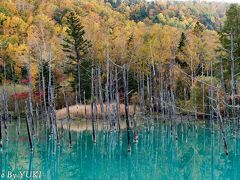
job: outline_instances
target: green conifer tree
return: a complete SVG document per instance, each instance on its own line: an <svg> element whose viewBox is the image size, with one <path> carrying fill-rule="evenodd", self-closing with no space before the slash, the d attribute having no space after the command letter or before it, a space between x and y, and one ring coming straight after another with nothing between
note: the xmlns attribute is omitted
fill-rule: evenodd
<svg viewBox="0 0 240 180"><path fill-rule="evenodd" d="M91 44L89 40L85 39L84 34L85 36L85 32L84 27L81 23L79 16L74 12L70 12L67 17L67 23L66 21L67 28L68 26L66 33L67 31L68 36L64 39L64 43L62 44L63 50L63 51L67 53L69 69L68 68L68 73L72 73L74 78L74 80L72 83L73 88L76 89L79 99L80 101L81 86L81 82L80 67L81 63L87 55L89 47L91 47ZM78 66L75 68L73 67Z"/></svg>

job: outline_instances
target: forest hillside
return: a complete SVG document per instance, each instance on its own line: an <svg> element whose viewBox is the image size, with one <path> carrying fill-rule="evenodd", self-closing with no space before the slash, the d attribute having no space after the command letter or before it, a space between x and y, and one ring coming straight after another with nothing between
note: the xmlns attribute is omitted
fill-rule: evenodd
<svg viewBox="0 0 240 180"><path fill-rule="evenodd" d="M63 91L68 92L71 104L91 99L91 87L92 67L101 68L100 77L103 86L109 79L110 86L114 86L114 64L121 66L127 63L128 71L128 88L131 93L129 98L140 99L139 84L142 76L146 78L152 75L153 71L161 76L162 82L166 82L166 88L172 87L179 106L183 106L182 100L186 100L185 106L193 107L193 103L198 99L202 98L200 81L210 81L209 77L211 66L219 66L219 55L228 56L222 44L223 40L230 41L223 34L224 23L227 19L225 13L231 5L225 3L165 1L148 2L134 0L126 1L83 0L79 1L71 0L41 0L5 0L0 2L0 70L5 73L0 73L0 83L9 88L9 95L12 100L18 98L19 100L29 97L24 89L32 88L33 94L36 101L42 100L43 93L48 91L50 73L56 90L57 109L65 106L62 95ZM224 71L226 78L230 78L228 62ZM16 93L11 90L13 83L18 86ZM217 71L214 81L220 81L220 75ZM112 63L106 68L106 58ZM202 111L201 103L196 105L198 109ZM123 92L123 85L118 88ZM172 82L168 79L171 73ZM42 87L42 81L46 87ZM108 67L110 72L107 74ZM48 71L51 66L51 72Z"/></svg>

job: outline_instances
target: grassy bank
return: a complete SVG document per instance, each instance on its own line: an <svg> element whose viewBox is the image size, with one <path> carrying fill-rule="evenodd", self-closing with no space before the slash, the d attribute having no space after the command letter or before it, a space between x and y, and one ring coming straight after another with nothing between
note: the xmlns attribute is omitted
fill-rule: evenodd
<svg viewBox="0 0 240 180"><path fill-rule="evenodd" d="M78 118L87 116L87 118L90 118L91 116L91 105L74 105L69 107L71 117L74 118ZM64 109L57 110L57 119L63 119L67 118L67 110L66 108L62 108ZM125 114L124 104L120 104L120 115L122 116L126 115ZM100 110L100 105L97 105L97 116L100 117L102 116L101 109ZM129 105L129 115L132 116L134 112L134 109L132 105ZM112 106L115 106L115 104L110 104L110 112L112 112ZM106 106L104 103L104 110L106 113ZM138 106L137 108L137 112L139 110Z"/></svg>

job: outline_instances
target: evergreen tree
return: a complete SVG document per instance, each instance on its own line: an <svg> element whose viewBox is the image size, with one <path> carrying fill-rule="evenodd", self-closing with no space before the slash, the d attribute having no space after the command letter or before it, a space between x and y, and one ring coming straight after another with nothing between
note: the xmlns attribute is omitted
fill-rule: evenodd
<svg viewBox="0 0 240 180"><path fill-rule="evenodd" d="M201 23L198 21L197 21L194 27L194 32L196 36L200 37L201 34L204 30L203 24L202 26Z"/></svg>
<svg viewBox="0 0 240 180"><path fill-rule="evenodd" d="M185 68L188 67L188 66L184 59L185 53L185 48L187 39L185 33L183 32L182 31L181 35L178 45L178 53L176 57L175 58L175 62L181 66L181 68Z"/></svg>
<svg viewBox="0 0 240 180"><path fill-rule="evenodd" d="M232 56L235 60L240 57L240 6L236 4L231 4L226 13L226 19L224 23L224 25L220 33L220 40L225 52L224 54L224 58L220 57L224 59L223 63L225 71L224 76L227 78L231 79L231 73L232 69L231 65L231 36L233 39L232 47L233 53L232 51ZM235 64L235 68L234 66L235 71L239 71L240 67L240 64L238 59L234 64Z"/></svg>
<svg viewBox="0 0 240 180"><path fill-rule="evenodd" d="M183 52L183 48L185 47L186 40L186 36L184 32L182 32L181 37L179 42L178 49L180 52Z"/></svg>
<svg viewBox="0 0 240 180"><path fill-rule="evenodd" d="M224 48L230 50L231 43L230 40L230 35L232 32L234 44L234 56L236 57L240 57L240 5L235 4L231 4L229 8L226 13L226 15L227 17L221 32L221 41Z"/></svg>
<svg viewBox="0 0 240 180"><path fill-rule="evenodd" d="M84 38L85 33L84 28L84 27L81 23L79 16L74 12L70 12L67 17L67 23L66 23L68 28L67 31L68 37L64 38L64 43L62 44L63 48L63 51L67 53L68 61L70 72L67 73L73 73L74 81L72 82L73 88L77 88L78 97L80 98L81 88L80 83L81 85L80 71L80 67L82 60L87 57L86 56L88 52L88 50L91 45L90 41ZM72 66L76 66L77 64L77 69Z"/></svg>

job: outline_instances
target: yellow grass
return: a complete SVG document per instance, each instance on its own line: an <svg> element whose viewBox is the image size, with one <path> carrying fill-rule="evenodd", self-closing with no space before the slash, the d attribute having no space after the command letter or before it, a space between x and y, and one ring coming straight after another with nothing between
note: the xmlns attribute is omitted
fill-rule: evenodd
<svg viewBox="0 0 240 180"><path fill-rule="evenodd" d="M86 111L87 117L91 117L91 105L74 105L69 107L71 117L73 118L76 117L85 117L85 108L86 106ZM67 110L66 108L62 108L64 109L57 110L56 116L57 114L57 119L65 119L67 116ZM125 108L124 104L120 104L120 112L121 116L124 116L125 114ZM129 115L132 116L133 114L133 107L131 104L129 107ZM97 105L98 117L101 117L101 112L100 105ZM115 106L115 104L110 104L110 110L112 113L112 106ZM106 105L104 105L104 109L106 113ZM138 108L137 109L138 111Z"/></svg>

